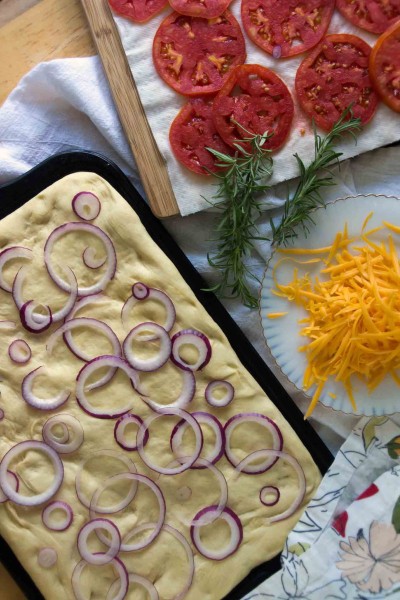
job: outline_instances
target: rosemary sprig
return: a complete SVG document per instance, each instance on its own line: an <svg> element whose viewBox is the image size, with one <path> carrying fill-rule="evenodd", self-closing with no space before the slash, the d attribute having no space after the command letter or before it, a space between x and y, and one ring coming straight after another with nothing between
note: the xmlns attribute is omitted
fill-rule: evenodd
<svg viewBox="0 0 400 600"><path fill-rule="evenodd" d="M343 153L335 150L335 144L344 134L349 133L356 140L356 135L361 129L360 119L354 117L350 106L342 114L329 133L322 138L314 128L315 146L315 158L307 167L296 152L295 156L300 170L300 180L294 195L285 201L283 217L277 227L270 219L272 231L272 246L286 245L297 236L296 226L301 225L304 232L308 234L310 225L314 223L312 216L312 212L315 208L324 204L320 191L322 188L332 186L336 184L332 175L327 170L327 174L319 175L320 172L329 169L340 157Z"/></svg>
<svg viewBox="0 0 400 600"><path fill-rule="evenodd" d="M216 175L219 180L217 192L210 203L222 213L215 229L217 246L212 256L207 256L209 264L221 272L221 280L209 290L222 297L239 297L245 306L252 308L257 307L257 301L249 287L249 280L258 280L245 261L253 248L253 240L259 239L255 220L262 212L261 203L257 196L268 188L264 183L272 174L273 162L269 151L263 147L269 136L267 132L262 135L256 135L237 124L248 135L241 140L250 145L250 151L245 150L239 143L235 144L237 150L234 156L229 156L209 148L208 149L219 161L215 164L220 168L225 169L223 173Z"/></svg>

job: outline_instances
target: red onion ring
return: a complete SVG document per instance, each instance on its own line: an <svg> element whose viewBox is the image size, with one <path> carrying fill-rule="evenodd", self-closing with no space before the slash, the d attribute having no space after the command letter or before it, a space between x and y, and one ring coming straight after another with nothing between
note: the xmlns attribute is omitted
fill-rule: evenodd
<svg viewBox="0 0 400 600"><path fill-rule="evenodd" d="M128 315L137 303L143 300L154 300L159 302L164 305L166 312L166 317L164 323L160 324L167 332L170 332L175 322L176 314L174 304L166 293L156 288L151 288L140 282L136 282L132 287L132 295L126 301L121 310L121 319L124 327L128 328Z"/></svg>
<svg viewBox="0 0 400 600"><path fill-rule="evenodd" d="M210 406L218 408L227 406L233 399L235 391L233 385L227 381L221 380L214 380L208 384L205 390L205 398L207 402ZM220 398L216 398L213 394L216 388L221 388L221 387L225 389L225 394Z"/></svg>
<svg viewBox="0 0 400 600"><path fill-rule="evenodd" d="M25 247L17 246L12 246L14 247L7 248L0 253L0 288L7 292L12 293L12 285L8 284L4 279L3 272L5 266L10 260L19 259L32 259L33 255L32 250Z"/></svg>
<svg viewBox="0 0 400 600"><path fill-rule="evenodd" d="M82 425L76 418L71 415L63 413L61 413L49 418L44 425L42 431L43 440L58 453L61 454L66 454L74 452L80 448L84 440L84 431ZM61 438L57 436L52 432L53 428L60 425L63 426L66 430L67 435ZM70 436L69 429L73 433L72 437Z"/></svg>
<svg viewBox="0 0 400 600"><path fill-rule="evenodd" d="M218 561L226 559L237 551L243 539L243 530L240 518L229 508L227 506L219 516L220 519L224 519L230 528L231 532L230 540L226 547L219 550L215 550L207 549L202 542L200 537L201 529L201 525L192 525L190 531L192 542L198 552L206 558ZM195 520L201 519L207 513L214 513L217 507L213 506L205 507L197 513Z"/></svg>
<svg viewBox="0 0 400 600"><path fill-rule="evenodd" d="M91 375L97 370L103 367L114 367L123 370L129 378L135 390L139 391L139 382L136 371L122 358L114 355L103 355L95 358L87 363L79 372L76 381L76 397L79 404L86 413L94 417L105 419L110 419L119 417L131 410L134 398L130 399L127 405L122 408L117 408L113 409L110 405L108 412L104 412L98 408L93 407L87 397L85 392L86 382ZM87 386L88 390L93 389L93 386ZM96 382L96 387L99 385Z"/></svg>
<svg viewBox="0 0 400 600"><path fill-rule="evenodd" d="M107 595L107 600L123 600L128 592L129 580L128 572L124 564L119 558L115 557L110 562L116 571L120 581L120 588L117 594L113 596ZM76 600L87 600L87 597L83 593L80 584L81 575L83 570L88 564L85 560L81 560L75 567L71 578L72 587Z"/></svg>
<svg viewBox="0 0 400 600"><path fill-rule="evenodd" d="M215 434L215 442L214 447L210 449L208 455L203 458L212 464L217 463L224 454L225 444L225 435L224 430L219 420L214 416L208 413L200 411L190 413L194 417L199 424L209 425ZM178 460L182 458L179 452L179 448L182 443L183 436L188 426L187 421L182 420L176 424L171 434L170 443L171 448ZM206 466L201 466L198 459L192 466L193 469L197 468L198 469L206 468Z"/></svg>
<svg viewBox="0 0 400 600"><path fill-rule="evenodd" d="M32 353L30 348L26 341L21 339L18 339L13 341L10 345L8 349L9 356L12 361L18 364L26 364L31 359Z"/></svg>
<svg viewBox="0 0 400 600"><path fill-rule="evenodd" d="M5 414L3 409L0 408L0 421L1 421L5 418Z"/></svg>
<svg viewBox="0 0 400 600"><path fill-rule="evenodd" d="M152 322L143 322L132 329L126 337L122 345L124 355L129 364L135 369L142 371L154 371L162 367L169 359L171 351L171 341L167 332L164 328L157 324ZM160 347L156 355L146 359L142 359L136 355L132 348L132 341L138 338L142 342L160 340ZM142 332L151 332L143 336Z"/></svg>
<svg viewBox="0 0 400 600"><path fill-rule="evenodd" d="M142 398L150 408L156 412L158 412L168 408L174 408L185 409L194 398L196 387L196 381L194 375L191 371L185 371L181 369L177 369L180 373L182 375L183 383L181 392L178 398L167 405L159 403L145 396Z"/></svg>
<svg viewBox="0 0 400 600"><path fill-rule="evenodd" d="M38 304L31 300L22 305L20 312L20 316L21 322L24 328L31 333L37 334L46 331L51 325L53 321L52 313L50 307ZM39 308L37 307L45 307L47 315L35 315L35 311ZM35 316L40 316L40 323L36 320Z"/></svg>
<svg viewBox="0 0 400 600"><path fill-rule="evenodd" d="M161 490L149 477L136 473L122 473L110 477L102 484L94 494L90 506L90 518L95 518L96 513L100 512L97 504L102 493L111 485L118 481L126 479L143 484L152 490L159 504L159 518L152 533L147 539L131 544L126 543L126 538L130 538L139 532L139 527L134 528L124 536L121 545L120 550L126 552L140 550L150 545L160 532L165 520L166 508L165 500ZM98 538L109 546L109 539L98 533Z"/></svg>
<svg viewBox="0 0 400 600"><path fill-rule="evenodd" d="M266 506L271 507L275 505L279 502L280 497L280 493L279 489L275 486L264 486L260 491L259 497L262 504ZM266 500L266 496L270 495L271 493L274 497L270 500Z"/></svg>
<svg viewBox="0 0 400 600"><path fill-rule="evenodd" d="M247 422L255 422L265 427L270 433L272 437L272 450L277 451L281 451L283 446L283 439L280 431L276 423L266 416L258 413L239 413L230 418L226 423L224 428L226 440L225 451L226 456L232 466L236 467L240 464L240 460L235 457L230 447L230 442L231 436L235 428L242 423ZM278 455L269 455L266 461L262 464L251 466L243 466L242 471L247 474L259 474L263 473L272 467L278 459ZM255 452L250 455L254 456ZM247 465L250 460L245 463Z"/></svg>
<svg viewBox="0 0 400 600"><path fill-rule="evenodd" d="M115 425L114 430L114 437L116 442L125 450L129 451L133 451L137 450L137 443L128 441L125 436L125 431L126 427L132 423L136 424L139 428L143 421L138 415L130 414L125 414L119 418ZM144 441L145 446L149 438L149 435L147 431L147 436L145 436Z"/></svg>
<svg viewBox="0 0 400 600"><path fill-rule="evenodd" d="M72 310L67 317L66 321L73 319L76 315L79 310L90 304L96 304L102 302L100 301L108 302L108 298L101 293L97 294L94 294L80 298L75 304Z"/></svg>
<svg viewBox="0 0 400 600"><path fill-rule="evenodd" d="M19 488L19 480L17 476L13 471L9 470L7 470L6 478L7 477L8 478L10 486L14 489L14 491L18 492ZM0 504L5 502L9 499L6 495L2 490L0 484Z"/></svg>
<svg viewBox="0 0 400 600"><path fill-rule="evenodd" d="M115 450L107 449L109 450L100 450L92 452L89 457L84 460L80 465L76 476L75 483L76 493L78 498L82 505L89 509L91 506L91 501L85 495L82 490L81 480L84 468L86 464L95 458L102 457L110 457L118 459L123 463L124 473L127 471L133 474L137 473L136 467L129 457ZM134 481L125 499L114 506L100 507L96 506L96 513L101 514L112 514L124 509L133 499L136 493L138 485Z"/></svg>
<svg viewBox="0 0 400 600"><path fill-rule="evenodd" d="M56 564L58 559L58 555L55 549L51 548L44 548L39 551L38 556L38 564L43 568L47 569L52 567Z"/></svg>
<svg viewBox="0 0 400 600"><path fill-rule="evenodd" d="M172 343L171 360L180 368L186 370L195 371L200 370L206 366L210 360L212 352L210 343L207 337L199 331L192 329L178 331L172 338ZM180 355L179 350L184 345L190 345L195 347L198 352L198 359L194 364L190 364L184 361Z"/></svg>
<svg viewBox="0 0 400 600"><path fill-rule="evenodd" d="M77 216L85 221L92 221L97 218L100 213L101 209L101 205L99 200L97 196L91 192L83 191L75 195L72 200L72 208L74 212Z"/></svg>
<svg viewBox="0 0 400 600"><path fill-rule="evenodd" d="M49 530L54 531L64 531L68 529L72 523L73 519L73 512L69 504L65 502L61 501L53 501L44 508L42 512L42 519L43 523ZM60 521L53 521L52 516L55 511L62 511L64 514L64 519Z"/></svg>
<svg viewBox="0 0 400 600"><path fill-rule="evenodd" d="M58 491L62 483L64 475L64 471L63 464L56 452L46 444L42 442L31 440L27 440L16 444L5 454L0 464L0 486L7 497L16 504L30 507L37 506L46 502L52 498ZM34 450L41 451L48 456L53 465L55 473L54 479L51 485L43 492L30 496L25 496L14 490L7 479L8 466L19 455L28 450Z"/></svg>
<svg viewBox="0 0 400 600"><path fill-rule="evenodd" d="M137 584L142 586L147 592L150 600L159 600L159 596L157 591L154 585L150 580L146 578L133 573L129 573L129 584ZM116 586L118 586L118 580L116 580L109 589L106 599L107 600L111 599L116 592Z"/></svg>
<svg viewBox="0 0 400 600"><path fill-rule="evenodd" d="M283 451L268 449L262 449L252 453L243 459L236 467L238 473L242 472L246 473L246 465L256 459L266 457L272 457L277 459L281 459L289 463L295 471L299 482L299 493L289 507L281 513L268 518L267 523L269 524L283 520L292 515L300 506L304 498L306 490L306 481L303 469L295 458Z"/></svg>
<svg viewBox="0 0 400 600"><path fill-rule="evenodd" d="M96 253L93 247L86 247L82 254L82 260L85 265L89 268L95 270L102 267L106 263L107 257L101 258L96 258Z"/></svg>
<svg viewBox="0 0 400 600"><path fill-rule="evenodd" d="M16 328L16 324L14 321L8 320L0 320L0 331L13 330L17 329Z"/></svg>
<svg viewBox="0 0 400 600"><path fill-rule="evenodd" d="M120 550L121 544L121 538L120 533L116 525L109 520L104 518L95 518L88 522L80 529L77 540L77 544L78 550L82 558L88 563L92 565L104 565L112 561L117 555ZM88 536L94 531L98 531L99 529L107 532L110 536L107 540L108 549L105 553L101 552L93 552L88 549Z"/></svg>
<svg viewBox="0 0 400 600"><path fill-rule="evenodd" d="M195 463L199 456L202 449L203 439L201 429L195 418L189 413L178 408L167 408L163 410L160 409L158 413L150 416L143 422L139 429L137 436L137 449L142 460L149 468L161 474L168 475L174 475L182 472L188 469ZM153 422L163 416L177 416L186 421L192 428L194 432L196 440L196 445L193 455L189 457L177 467L171 468L157 466L148 458L144 450L144 441L146 433Z"/></svg>
<svg viewBox="0 0 400 600"><path fill-rule="evenodd" d="M21 391L22 396L26 403L32 407L41 410L53 410L58 408L66 402L70 396L70 392L67 390L62 391L56 396L46 399L39 398L34 394L32 390L36 377L45 370L45 366L40 366L25 376L22 382Z"/></svg>
<svg viewBox="0 0 400 600"><path fill-rule="evenodd" d="M46 267L51 278L60 288L66 291L70 291L70 287L67 282L58 275L55 270L51 260L51 255L55 242L64 235L70 232L87 232L92 234L103 242L107 256L107 269L99 281L91 286L78 286L78 296L87 296L102 291L115 275L117 263L117 259L114 246L110 238L103 230L96 226L89 223L75 222L70 222L56 228L50 235L46 242L44 250L44 259Z"/></svg>
<svg viewBox="0 0 400 600"><path fill-rule="evenodd" d="M189 568L188 578L184 586L180 592L168 600L183 600L186 596L192 584L195 572L195 565L193 552L188 542L183 534L173 527L167 524L164 524L161 530L167 532L180 542L184 549L188 560ZM155 525L151 523L141 525L137 528L135 534L153 528ZM107 596L106 600L110 600L108 596Z"/></svg>

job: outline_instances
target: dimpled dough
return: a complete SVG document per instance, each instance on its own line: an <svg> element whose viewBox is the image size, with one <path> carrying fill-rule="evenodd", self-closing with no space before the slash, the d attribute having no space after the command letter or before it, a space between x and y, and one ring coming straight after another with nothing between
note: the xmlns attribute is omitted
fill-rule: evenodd
<svg viewBox="0 0 400 600"><path fill-rule="evenodd" d="M190 520L201 508L218 502L219 488L214 475L208 470L192 469L178 476L159 475L146 467L136 452L124 452L115 442L113 433L115 420L93 418L80 408L74 396L75 379L83 364L59 340L52 355L46 354L46 340L57 325L41 335L32 335L22 328L11 294L0 290L0 320L17 320L17 330L0 333L0 405L6 416L0 423L0 460L11 446L26 439L42 440L42 426L50 416L63 412L75 416L85 429L84 443L76 453L61 456L64 466L64 481L55 498L69 503L74 511L73 525L64 532L52 532L43 526L41 514L43 507L26 508L8 501L0 505L0 531L47 600L74 598L71 583L73 569L80 559L76 543L78 531L89 519L88 510L76 499L75 478L80 464L96 450L113 449L130 457L135 463L139 472L152 478L162 489L167 504L166 522L181 531L191 544L189 529L181 519ZM191 412L201 410L214 414L223 424L233 415L242 412L262 413L275 421L283 434L284 450L300 462L306 477L306 494L302 504L303 508L318 487L320 474L309 453L273 404L240 362L223 333L196 298L175 267L149 236L132 208L104 179L92 173L76 173L61 179L0 222L0 250L16 244L32 248L35 257L30 266L31 272L23 291L25 299L34 298L58 309L67 297L50 280L43 263L43 247L50 233L58 226L78 219L71 209L71 198L81 190L92 191L100 198L102 209L94 224L102 228L114 242L118 261L116 275L106 288L103 302L83 308L78 316L92 316L109 324L122 342L128 332L121 324L120 312L134 282L139 281L167 292L176 307L177 317L172 333L184 328L198 329L208 336L212 346L212 359L204 369L196 373L196 395L187 409ZM256 476L237 474L224 456L217 464L230 485L228 505L241 519L244 536L240 547L233 555L223 561L210 561L195 551L195 576L186 600L220 600L257 565L280 552L287 535L301 514L301 506L289 519L268 525L265 519L286 509L295 498L298 488L297 477L292 467L280 459L267 473ZM188 572L188 563L181 545L164 530L149 547L140 552L119 553L128 570L148 578L155 583L161 599L170 600L183 588ZM48 367L33 389L38 396L46 398L64 389L72 390L70 398L59 410L49 412L31 409L21 397L21 383L24 376L40 365ZM85 234L69 234L53 248L54 264L70 264L80 282L95 281L97 273L86 268L79 259L86 244ZM158 512L154 496L140 485L134 504L117 515L108 515L125 533L135 524L157 521ZM35 494L51 480L51 470L43 454L28 452L12 467ZM98 390L98 402L122 405L130 395L133 400L132 412L144 418L152 412L133 390L125 376L119 373L104 391ZM256 424L244 424L232 435L232 448L240 459L253 450L268 447L270 433ZM166 466L173 458L168 452L169 436L177 418L159 418L150 430L149 455L160 465ZM115 576L110 566L86 568L81 581L86 598L104 598ZM204 388L211 379L225 379L232 383L236 392L233 402L225 408L211 408L204 400ZM126 470L106 456L85 473L85 484L92 494L105 475ZM179 371L175 368L164 379L161 370L152 375L151 387L159 402L167 403L175 384L179 390ZM99 334L84 330L74 337L93 357L111 352L107 340ZM26 339L32 350L32 358L26 366L13 364L7 354L8 345L16 338ZM228 538L228 529L219 521L203 528L202 540L211 547L221 547ZM281 490L281 499L275 507L267 508L260 503L259 492L264 485L275 485ZM45 570L38 565L38 553L44 546L57 549L58 563ZM149 598L140 586L132 586L127 597L139 600ZM4 272L11 283L19 265L14 261ZM189 487L193 492L188 500L182 500L181 490ZM204 429L206 446L213 440Z"/></svg>

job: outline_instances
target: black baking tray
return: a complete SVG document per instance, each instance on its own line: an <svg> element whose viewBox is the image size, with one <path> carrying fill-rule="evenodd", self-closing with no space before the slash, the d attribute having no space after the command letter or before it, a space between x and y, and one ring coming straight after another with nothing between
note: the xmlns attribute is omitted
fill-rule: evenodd
<svg viewBox="0 0 400 600"><path fill-rule="evenodd" d="M303 420L303 415L214 294L205 291L206 283L158 219L154 216L146 203L121 170L105 157L94 153L80 152L68 152L56 155L46 160L22 176L8 184L0 186L0 219L8 215L49 186L65 176L75 172L83 171L94 172L109 182L125 199L137 213L148 233L175 265L198 299L226 335L232 347L245 367L257 381L297 434L311 454L322 474L326 472L333 459L332 455L308 422ZM44 600L42 596L28 575L23 569L5 541L0 536L0 560L16 581L29 600ZM255 568L244 580L229 593L224 600L238 600L274 573L280 568L280 557L278 556Z"/></svg>

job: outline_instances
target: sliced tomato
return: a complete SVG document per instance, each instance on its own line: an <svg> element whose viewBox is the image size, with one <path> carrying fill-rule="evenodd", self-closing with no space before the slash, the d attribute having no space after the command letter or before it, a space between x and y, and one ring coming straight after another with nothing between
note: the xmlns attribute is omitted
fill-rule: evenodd
<svg viewBox="0 0 400 600"><path fill-rule="evenodd" d="M400 19L400 0L336 0L336 6L345 18L353 24L365 30L378 34L382 33L395 22Z"/></svg>
<svg viewBox="0 0 400 600"><path fill-rule="evenodd" d="M363 124L369 122L376 110L379 98L373 89L368 66L371 48L365 41L353 35L345 34L333 34L325 37L318 47L313 50L302 62L297 71L295 85L297 95L300 105L308 116L314 120L317 126L326 131L330 131L332 127L347 107L352 103L354 116L360 118Z"/></svg>
<svg viewBox="0 0 400 600"><path fill-rule="evenodd" d="M226 11L223 15L214 19L206 19L184 16L175 12L169 15L162 23L156 33L153 45L153 58L156 69L165 82L179 93L189 96L198 96L216 93L221 88L229 73L235 66L244 62L246 57L244 39L238 23L230 12Z"/></svg>
<svg viewBox="0 0 400 600"><path fill-rule="evenodd" d="M270 54L273 54L276 58L293 56L302 53L318 44L328 28L334 10L335 0L283 0L242 0L241 11L243 25L247 33L254 43Z"/></svg>
<svg viewBox="0 0 400 600"><path fill-rule="evenodd" d="M230 4L232 0L168 0L173 9L179 13L184 15L196 17L208 18L208 19L217 17L223 14Z"/></svg>
<svg viewBox="0 0 400 600"><path fill-rule="evenodd" d="M218 160L205 148L209 147L220 152L228 155L232 153L232 149L223 142L215 127L212 116L212 100L208 99L197 98L191 100L183 106L171 125L169 136L172 149L177 159L186 167L195 173L208 175L210 171L218 171L215 165Z"/></svg>
<svg viewBox="0 0 400 600"><path fill-rule="evenodd" d="M235 68L214 100L213 107L214 122L219 133L224 141L233 148L236 141L248 136L242 129L258 134L262 134L268 131L271 135L264 147L271 150L275 150L282 146L288 136L293 118L294 108L292 97L285 83L271 70L259 65L246 64ZM243 148L249 149L247 144L242 143Z"/></svg>
<svg viewBox="0 0 400 600"><path fill-rule="evenodd" d="M109 0L110 5L115 12L130 19L135 22L139 23L146 22L163 9L167 4L169 0Z"/></svg>
<svg viewBox="0 0 400 600"><path fill-rule="evenodd" d="M400 22L396 23L383 34L380 36L372 50L370 57L370 74L375 89L386 104L395 111L400 112Z"/></svg>

